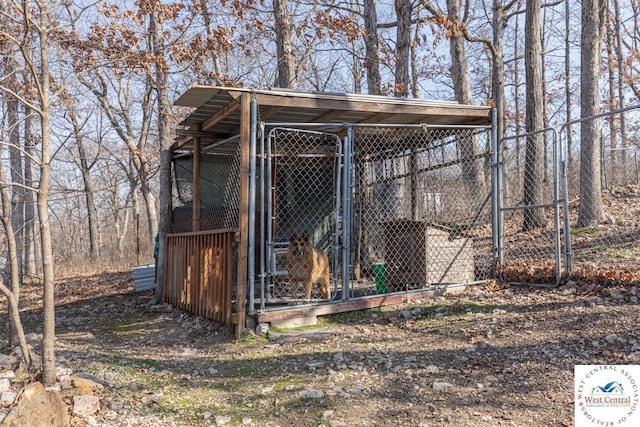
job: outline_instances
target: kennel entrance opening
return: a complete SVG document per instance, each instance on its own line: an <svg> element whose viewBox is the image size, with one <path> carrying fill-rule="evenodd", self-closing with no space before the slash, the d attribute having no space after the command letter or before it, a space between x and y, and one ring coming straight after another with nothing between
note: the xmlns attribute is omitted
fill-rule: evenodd
<svg viewBox="0 0 640 427"><path fill-rule="evenodd" d="M260 304L262 311L268 305L281 305L304 302L305 290L298 284L291 283L286 267L288 247L292 233L307 235L311 245L328 254L331 278L331 298L337 295L340 250L338 236L341 221L342 141L340 137L331 133L282 127L275 127L269 130L261 145L258 198L260 202L260 219L263 229L264 242L261 246L260 269L262 280L260 284ZM318 289L313 289L312 300L323 300L322 296L316 293Z"/></svg>

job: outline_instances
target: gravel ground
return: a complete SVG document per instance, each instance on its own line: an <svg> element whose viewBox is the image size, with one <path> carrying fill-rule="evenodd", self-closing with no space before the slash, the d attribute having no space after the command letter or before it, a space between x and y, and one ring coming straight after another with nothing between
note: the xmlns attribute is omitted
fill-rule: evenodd
<svg viewBox="0 0 640 427"><path fill-rule="evenodd" d="M321 318L319 328L270 332L268 336L248 334L235 342L232 330L166 306L148 307L148 293L133 293L129 274L122 273L75 279L59 284L57 319L57 354L60 366L99 378L106 386L99 391L102 409L93 416L72 418L72 426L199 426L222 425L284 426L573 426L573 367L577 364L640 364L640 333L637 328L638 310L637 288L568 284L556 289L504 286L493 284L475 287L459 295L415 299L411 304ZM38 332L39 315L38 286L24 287L26 332ZM0 335L6 342L6 325Z"/></svg>

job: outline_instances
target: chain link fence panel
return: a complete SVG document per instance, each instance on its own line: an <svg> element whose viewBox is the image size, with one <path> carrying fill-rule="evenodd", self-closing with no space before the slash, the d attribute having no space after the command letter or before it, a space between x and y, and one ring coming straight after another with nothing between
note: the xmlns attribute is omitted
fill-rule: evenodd
<svg viewBox="0 0 640 427"><path fill-rule="evenodd" d="M411 126L399 127L355 127L353 141L353 205L350 261L353 277L352 292L354 296L429 288L434 285L468 283L488 278L491 270L492 243L491 238L490 166L489 161L490 131L483 129L445 129Z"/></svg>
<svg viewBox="0 0 640 427"><path fill-rule="evenodd" d="M570 272L572 277L577 279L583 277L605 281L625 282L629 276L629 269L636 267L640 254L640 106L632 106L625 109L604 113L599 116L577 120L563 126L560 133L566 182L566 197L568 202L566 227L570 228Z"/></svg>
<svg viewBox="0 0 640 427"><path fill-rule="evenodd" d="M504 280L518 282L531 282L552 283L558 280L561 274L560 247L560 230L561 206L559 186L556 132L549 128L548 130L503 138L500 149L501 161L501 243L502 254L501 265L501 275Z"/></svg>

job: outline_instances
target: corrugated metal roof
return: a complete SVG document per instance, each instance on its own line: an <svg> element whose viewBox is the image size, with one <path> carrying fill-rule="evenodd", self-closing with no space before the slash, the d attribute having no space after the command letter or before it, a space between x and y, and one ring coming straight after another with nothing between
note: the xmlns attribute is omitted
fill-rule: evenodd
<svg viewBox="0 0 640 427"><path fill-rule="evenodd" d="M267 90L206 86L194 86L176 100L174 105L195 108L192 112L182 120L176 143L174 149L190 150L192 146L189 136L200 127L198 134L204 147L232 137L240 131L240 97L247 93L258 102L259 109L259 120L272 123L329 123L422 124L449 125L490 125L490 107L459 104L455 102L409 99L380 96L340 93L310 92L295 90Z"/></svg>

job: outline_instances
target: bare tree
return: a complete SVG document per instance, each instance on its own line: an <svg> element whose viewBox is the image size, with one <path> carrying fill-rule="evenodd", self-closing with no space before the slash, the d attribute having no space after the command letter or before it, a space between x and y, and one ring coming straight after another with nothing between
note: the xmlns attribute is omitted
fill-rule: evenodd
<svg viewBox="0 0 640 427"><path fill-rule="evenodd" d="M407 97L409 92L410 81L409 70L409 64L411 40L412 10L412 4L411 0L395 0L395 8L397 20L396 35L396 56L394 96Z"/></svg>
<svg viewBox="0 0 640 427"><path fill-rule="evenodd" d="M540 55L541 51L541 43L540 0L526 0L525 29L525 60L526 94L525 130L529 135L526 142L523 199L523 205L528 206L541 204L543 200L544 182L544 145L541 131L543 127L542 106L542 85ZM523 229L528 230L545 226L547 222L543 208L531 208L524 211Z"/></svg>
<svg viewBox="0 0 640 427"><path fill-rule="evenodd" d="M282 88L297 88L296 61L293 50L292 36L291 32L292 28L289 17L286 0L273 0L274 25L276 36L277 70L275 86Z"/></svg>
<svg viewBox="0 0 640 427"><path fill-rule="evenodd" d="M158 303L162 297L164 282L163 272L165 268L166 258L166 236L171 230L172 210L171 185L171 153L170 148L172 140L170 129L170 111L171 105L168 99L168 83L167 70L164 66L165 62L165 43L162 22L159 15L159 11L155 8L150 11L150 49L154 56L155 80L155 86L157 94L158 122L158 127L160 158L160 214L159 247L157 262L157 269L160 273L156 279L156 288L152 303Z"/></svg>
<svg viewBox="0 0 640 427"><path fill-rule="evenodd" d="M451 61L451 78L453 86L455 100L462 104L473 104L473 99L469 77L467 57L464 32L465 20L462 15L460 0L447 0L447 16L431 3L424 3L427 10L435 16L439 22L446 22L446 32L449 42L449 49ZM464 162L463 169L464 179L468 186L470 195L484 194L485 184L482 162L479 158L480 150L478 139L474 137L464 137L459 142L459 151ZM467 16L467 10L463 15Z"/></svg>
<svg viewBox="0 0 640 427"><path fill-rule="evenodd" d="M601 170L601 150L600 127L599 119L591 118L600 112L600 105L598 80L600 73L600 64L607 9L607 0L583 0L582 5L581 66L581 115L584 120L581 123L580 180L580 201L578 219L579 226L586 227L596 227L602 219Z"/></svg>
<svg viewBox="0 0 640 427"><path fill-rule="evenodd" d="M365 67L367 71L367 85L368 93L374 95L378 95L382 94L381 83L379 49L379 43L377 29L377 19L376 4L375 0L364 0L364 24L365 30L364 34L365 50Z"/></svg>
<svg viewBox="0 0 640 427"><path fill-rule="evenodd" d="M89 237L90 253L92 259L97 259L100 255L98 221L98 215L95 200L95 192L91 176L91 170L95 167L98 156L90 158L85 147L85 139L83 127L89 119L88 115L83 124L79 122L76 110L72 101L67 103L68 107L68 118L71 123L78 155L76 162L80 170L84 187L83 192L85 200L87 212Z"/></svg>
<svg viewBox="0 0 640 427"><path fill-rule="evenodd" d="M13 31L2 30L2 40L20 50L21 59L27 68L33 86L23 94L16 91L2 82L0 90L14 97L39 115L40 121L39 180L37 188L37 208L40 227L41 252L43 275L43 326L42 357L43 383L47 386L54 384L56 377L55 340L55 296L54 283L55 279L51 232L51 224L49 218L48 203L51 168L51 121L52 99L55 95L51 88L50 59L49 52L50 36L56 29L56 21L50 17L49 3L38 1L31 2L26 1L17 8L5 9L4 13L11 14L15 24ZM34 99L30 97L33 92Z"/></svg>

